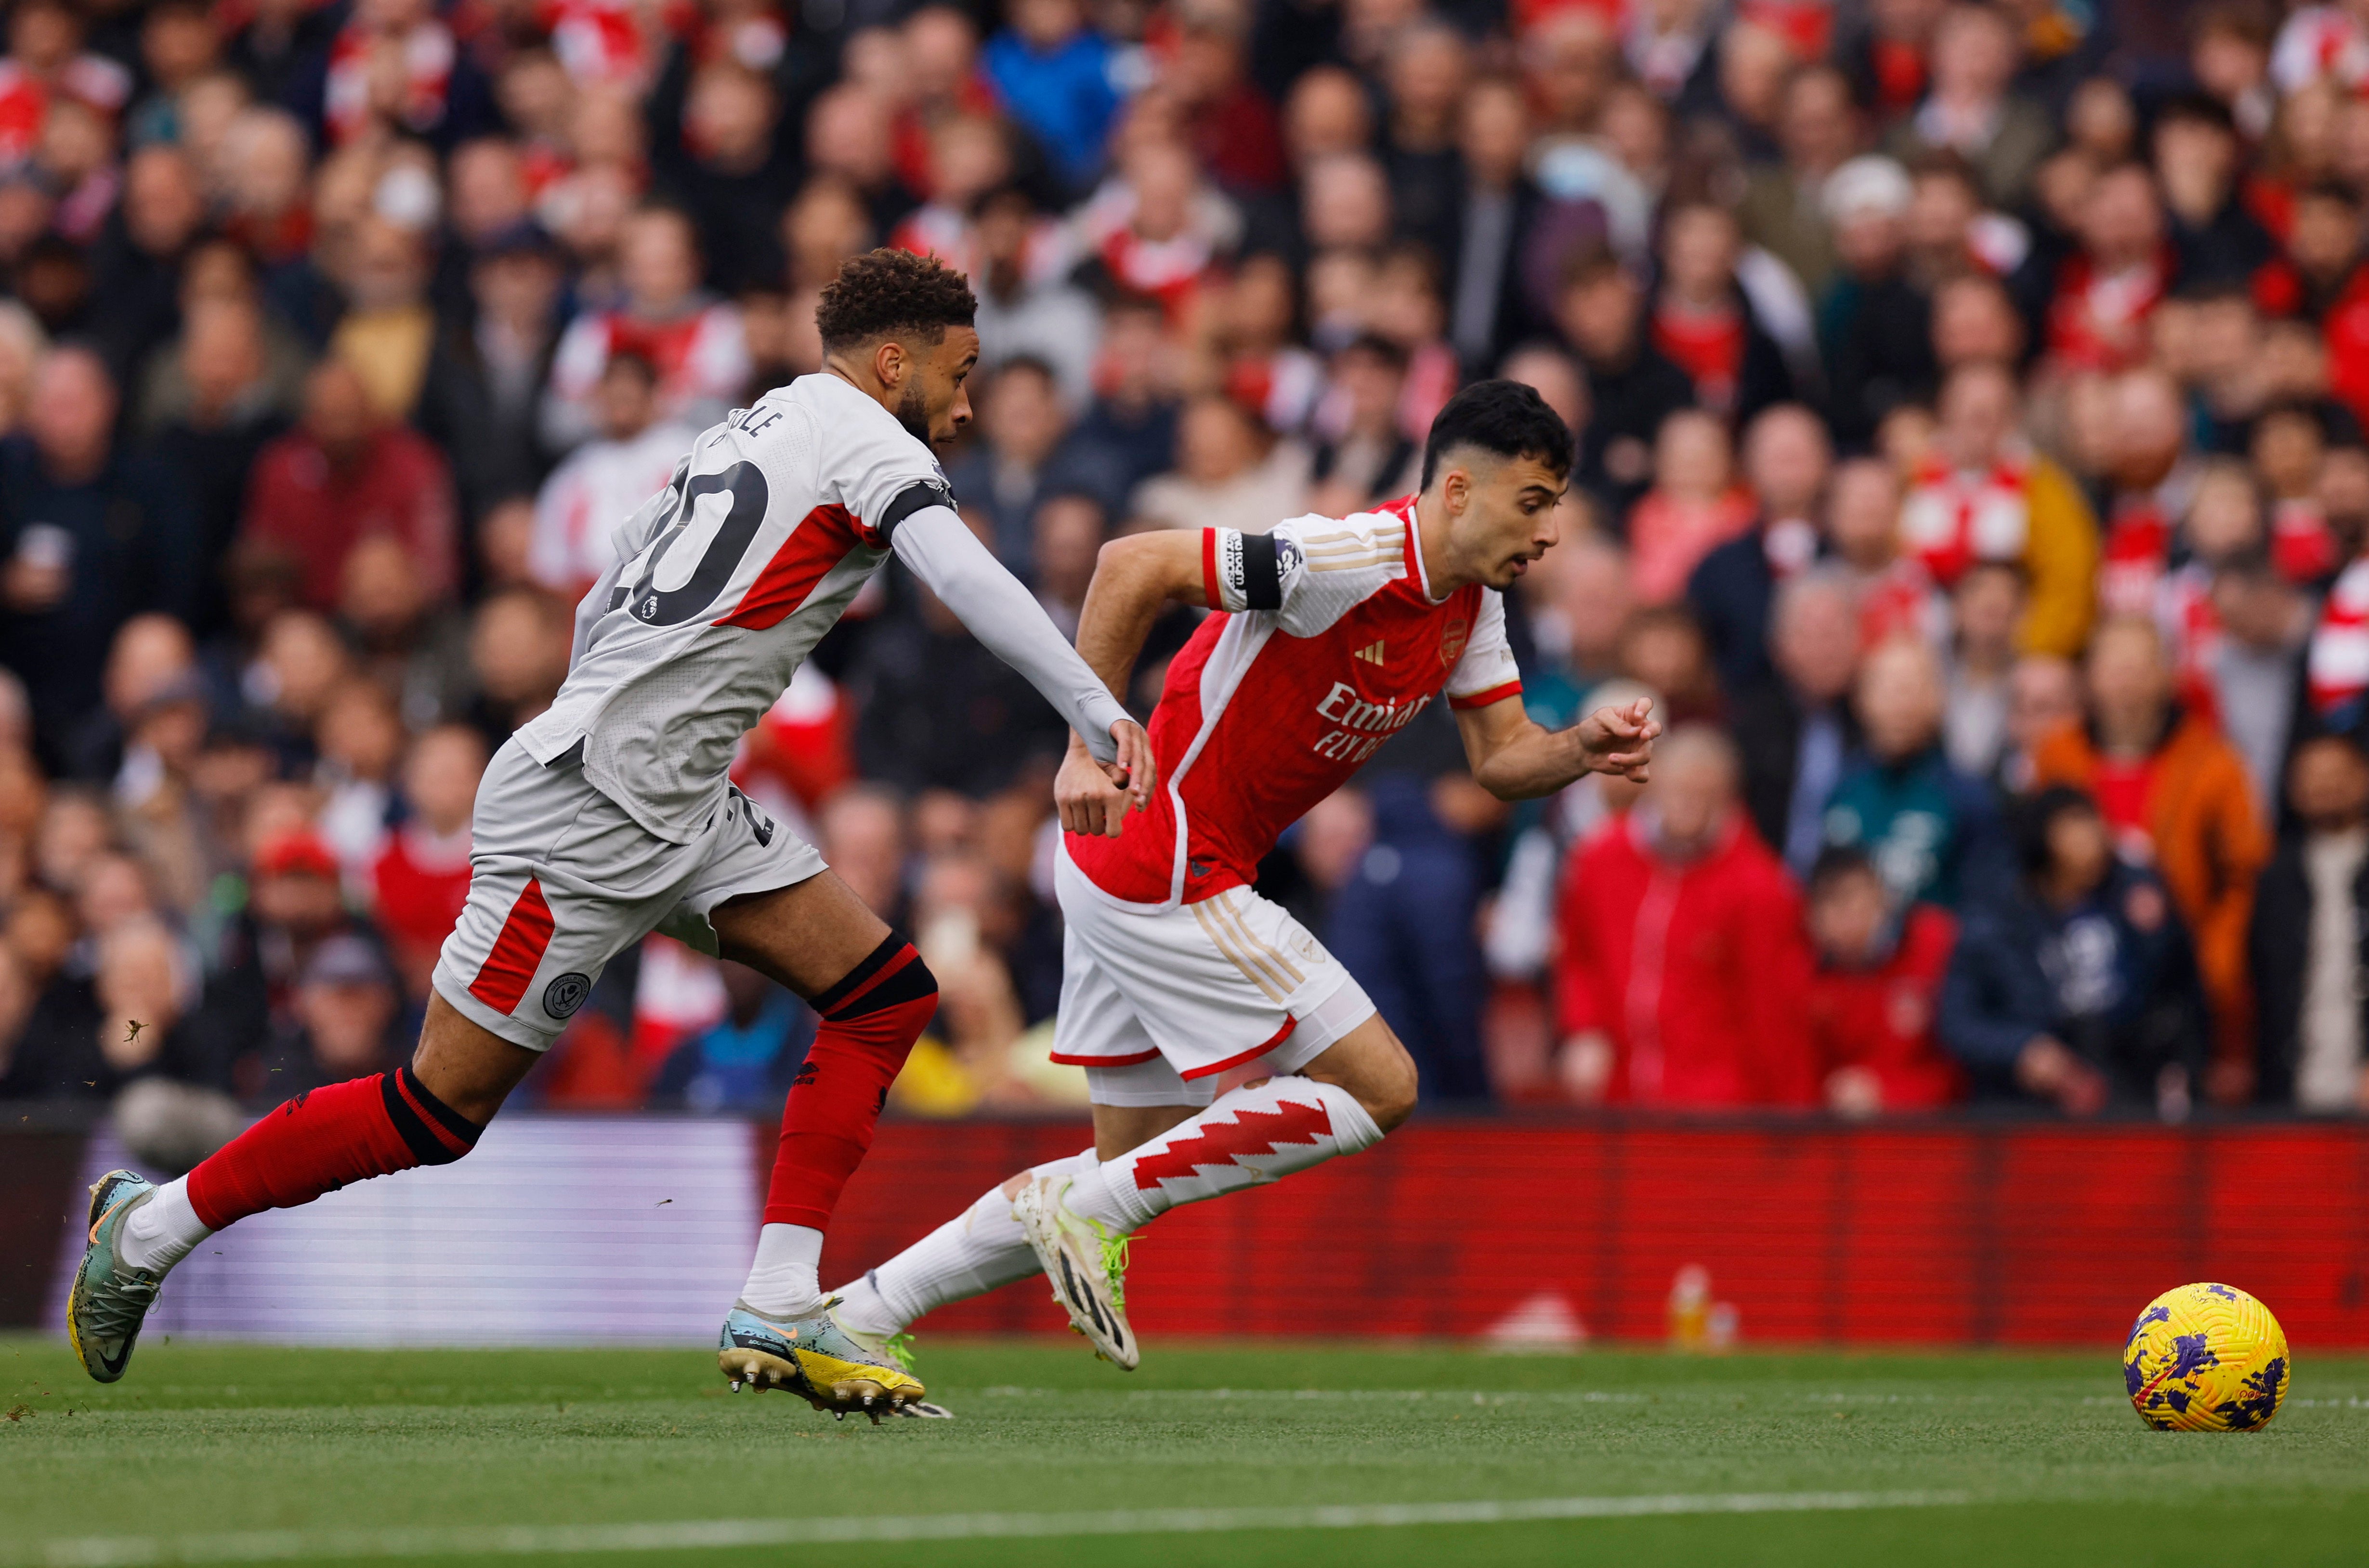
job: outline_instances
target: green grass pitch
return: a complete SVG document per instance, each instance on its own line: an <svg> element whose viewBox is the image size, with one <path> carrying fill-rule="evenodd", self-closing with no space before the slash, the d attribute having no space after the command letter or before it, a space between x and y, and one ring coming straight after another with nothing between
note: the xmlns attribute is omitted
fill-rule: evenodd
<svg viewBox="0 0 2369 1568"><path fill-rule="evenodd" d="M2126 1406L2113 1356L1776 1355L1688 1359L1634 1350L1512 1357L1456 1349L1154 1345L1140 1373L1117 1374L1070 1343L923 1344L922 1370L956 1421L837 1424L783 1395L727 1394L704 1353L645 1351L344 1351L147 1342L122 1384L92 1385L57 1341L11 1337L0 1354L0 1564L230 1561L814 1563L1266 1565L1515 1563L2258 1565L2369 1562L2369 1359L2302 1355L2286 1407L2265 1433L2244 1436L2154 1434Z"/></svg>

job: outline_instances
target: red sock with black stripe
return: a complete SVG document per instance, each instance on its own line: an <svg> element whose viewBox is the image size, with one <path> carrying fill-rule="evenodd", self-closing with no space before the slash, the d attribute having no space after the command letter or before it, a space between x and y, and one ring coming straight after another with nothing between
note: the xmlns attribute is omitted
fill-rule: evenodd
<svg viewBox="0 0 2369 1568"><path fill-rule="evenodd" d="M426 1164L447 1164L468 1153L483 1130L438 1100L408 1068L313 1090L282 1104L197 1167L187 1178L187 1196L199 1219L211 1230L219 1230L257 1212L302 1205L349 1184Z"/></svg>
<svg viewBox="0 0 2369 1568"><path fill-rule="evenodd" d="M912 1047L935 1013L939 995L933 976L909 942L893 933L843 979L811 1002L822 1024L788 1095L762 1220L824 1230L846 1182L867 1152L888 1090Z"/></svg>

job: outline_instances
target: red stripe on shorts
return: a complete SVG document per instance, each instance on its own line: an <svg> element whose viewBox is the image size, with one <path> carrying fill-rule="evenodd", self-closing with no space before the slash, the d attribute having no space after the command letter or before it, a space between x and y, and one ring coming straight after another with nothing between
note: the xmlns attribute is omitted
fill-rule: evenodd
<svg viewBox="0 0 2369 1568"><path fill-rule="evenodd" d="M1181 1073L1180 1077L1190 1080L1216 1075L1254 1059L1279 1046L1295 1032L1297 1024L1296 1018L1287 1015L1283 1025L1265 1042L1235 1056Z"/></svg>
<svg viewBox="0 0 2369 1568"><path fill-rule="evenodd" d="M530 877L509 913L501 931L470 990L471 995L496 1012L507 1014L515 1010L537 970L554 933L555 920L538 880Z"/></svg>
<svg viewBox="0 0 2369 1568"><path fill-rule="evenodd" d="M1160 1054L1156 1047L1122 1056L1092 1056L1057 1053L1048 1053L1048 1059L1055 1064L1101 1068L1112 1068L1139 1064L1150 1060Z"/></svg>

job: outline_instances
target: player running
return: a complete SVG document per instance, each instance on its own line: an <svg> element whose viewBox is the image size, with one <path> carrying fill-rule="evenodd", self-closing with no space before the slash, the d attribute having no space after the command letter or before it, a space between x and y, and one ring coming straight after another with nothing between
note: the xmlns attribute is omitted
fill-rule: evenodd
<svg viewBox="0 0 2369 1568"><path fill-rule="evenodd" d="M775 390L703 433L664 489L616 531L614 566L578 606L569 673L553 705L500 750L478 791L467 906L441 952L419 1047L406 1068L317 1090L281 1105L183 1178L157 1186L122 1171L94 1186L89 1246L73 1284L67 1321L78 1357L98 1381L120 1378L164 1276L206 1236L259 1210L301 1205L350 1182L459 1159L588 996L606 961L655 929L752 967L807 999L822 1022L787 1102L753 1267L722 1329L719 1364L732 1380L801 1392L820 1408L905 1411L924 1394L921 1383L836 1325L816 1280L823 1233L843 1185L869 1146L886 1091L936 1005L936 982L911 946L870 911L808 846L755 807L726 781L735 746L891 552L1088 738L1095 808L1106 816L1152 786L1148 739L1036 605L961 521L931 446L950 441L971 416L963 383L978 357L974 297L961 276L915 255L881 249L848 261L817 311L827 369Z"/></svg>
<svg viewBox="0 0 2369 1568"><path fill-rule="evenodd" d="M1526 716L1499 597L1558 537L1553 513L1574 459L1569 430L1530 387L1497 380L1465 388L1446 406L1428 432L1421 494L1340 521L1303 517L1262 536L1223 530L1139 535L1105 546L1083 610L1078 649L1116 691L1127 678L1154 617L1171 601L1215 610L1173 661L1150 729L1162 783L1148 811L1136 813L1077 745L1062 770L1065 846L1055 881L1068 931L1053 1059L1086 1067L1096 1148L1034 1168L984 1195L965 1213L841 1292L840 1323L865 1343L880 1345L931 1309L1044 1270L1075 1326L1106 1359L1131 1369L1139 1356L1123 1300L1127 1237L1172 1206L1220 1196L1370 1147L1412 1111L1417 1088L1413 1060L1359 986L1306 930L1249 886L1278 835L1445 691L1476 780L1502 799L1545 795L1593 770L1644 779L1656 726L1646 703L1600 710L1568 730L1550 733ZM1212 1100L1216 1077L1256 1059L1273 1073Z"/></svg>

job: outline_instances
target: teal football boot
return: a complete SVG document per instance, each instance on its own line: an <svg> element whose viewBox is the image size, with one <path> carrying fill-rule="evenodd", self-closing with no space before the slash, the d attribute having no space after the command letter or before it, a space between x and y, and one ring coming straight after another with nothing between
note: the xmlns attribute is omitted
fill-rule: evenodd
<svg viewBox="0 0 2369 1568"><path fill-rule="evenodd" d="M116 1242L130 1213L154 1197L155 1186L132 1172L110 1171L90 1188L88 1244L74 1280L67 1309L67 1326L74 1352L90 1378L109 1384L123 1376L145 1317L156 1299L164 1271L131 1267L120 1256Z"/></svg>
<svg viewBox="0 0 2369 1568"><path fill-rule="evenodd" d="M736 1300L719 1335L718 1365L736 1393L744 1384L759 1390L778 1389L798 1393L818 1410L829 1411L842 1421L849 1411L862 1411L876 1425L883 1415L903 1413L902 1406L924 1399L923 1383L895 1364L887 1353L871 1350L838 1322L833 1296L813 1315L795 1320L778 1319Z"/></svg>

